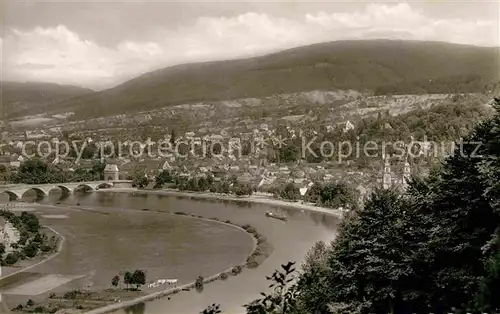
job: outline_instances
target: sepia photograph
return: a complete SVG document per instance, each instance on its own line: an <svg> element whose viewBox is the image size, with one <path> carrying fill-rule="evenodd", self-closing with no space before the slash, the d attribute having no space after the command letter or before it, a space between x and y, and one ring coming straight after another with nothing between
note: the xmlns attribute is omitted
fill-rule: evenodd
<svg viewBox="0 0 500 314"><path fill-rule="evenodd" d="M315 1L265 0L0 0L0 314L439 314L500 313L500 0Z"/></svg>

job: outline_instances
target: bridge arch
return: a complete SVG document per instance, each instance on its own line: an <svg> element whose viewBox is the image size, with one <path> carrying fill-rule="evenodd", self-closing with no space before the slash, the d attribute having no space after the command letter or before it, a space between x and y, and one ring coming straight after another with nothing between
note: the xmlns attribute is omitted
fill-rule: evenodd
<svg viewBox="0 0 500 314"><path fill-rule="evenodd" d="M24 192L13 191L9 190L2 191L9 196L9 201L14 201L19 200L21 199Z"/></svg>
<svg viewBox="0 0 500 314"><path fill-rule="evenodd" d="M42 198L48 196L50 191L51 189L52 191L52 187L45 188L35 187L29 187L31 188L27 188L26 191L24 191L23 195L27 192L31 190L33 190L36 192L37 196Z"/></svg>
<svg viewBox="0 0 500 314"><path fill-rule="evenodd" d="M84 188L86 190L95 190L97 188L97 184L82 183L77 185L76 186L74 189L75 191L79 189Z"/></svg>
<svg viewBox="0 0 500 314"><path fill-rule="evenodd" d="M96 189L105 188L110 188L114 186L112 182L105 182L98 184L96 187Z"/></svg>
<svg viewBox="0 0 500 314"><path fill-rule="evenodd" d="M62 191L63 195L68 195L72 193L73 192L72 189L64 185L58 185L53 188L58 188Z"/></svg>

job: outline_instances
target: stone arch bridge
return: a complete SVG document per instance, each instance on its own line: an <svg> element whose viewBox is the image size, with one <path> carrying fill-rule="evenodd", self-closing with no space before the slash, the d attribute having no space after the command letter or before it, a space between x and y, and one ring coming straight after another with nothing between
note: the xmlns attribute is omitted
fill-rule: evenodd
<svg viewBox="0 0 500 314"><path fill-rule="evenodd" d="M46 184L34 185L16 185L8 186L0 188L0 193L5 193L9 195L9 200L21 200L25 193L32 190L36 192L39 196L44 197L49 195L50 191L58 189L62 191L66 195L70 194L77 190L81 189L88 190L96 190L102 188L111 188L117 186L130 186L131 181L125 180L120 181L99 181L85 182L63 183Z"/></svg>

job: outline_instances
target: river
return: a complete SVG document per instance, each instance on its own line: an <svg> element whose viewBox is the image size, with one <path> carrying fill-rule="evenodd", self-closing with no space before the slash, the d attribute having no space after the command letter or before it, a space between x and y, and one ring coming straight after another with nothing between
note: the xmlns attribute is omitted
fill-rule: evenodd
<svg viewBox="0 0 500 314"><path fill-rule="evenodd" d="M71 196L62 201L58 206L76 206L85 210L44 209L45 214L66 213L71 219L42 218L43 223L65 234L68 242L61 255L41 266L37 271L61 273L70 273L76 269L86 273L86 284L96 287L109 285L111 273L119 269L147 268L148 279L161 278L179 278L182 282L193 281L198 275L209 276L241 262L251 250L252 240L248 235L230 227L190 218L164 214L180 211L209 218L214 217L240 224L251 224L275 247L273 253L257 269L246 269L238 276L205 285L203 292L183 292L171 297L157 300L116 312L120 314L135 314L198 313L212 303L219 303L224 313L245 313L242 305L259 297L259 292L267 291L269 283L264 279L282 264L291 261L301 262L309 249L318 240L329 241L333 238L339 222L334 216L288 208L278 208L263 204L165 195L157 194L97 192ZM290 218L285 222L264 217L267 210L285 214ZM41 202L49 203L55 201L52 196Z"/></svg>

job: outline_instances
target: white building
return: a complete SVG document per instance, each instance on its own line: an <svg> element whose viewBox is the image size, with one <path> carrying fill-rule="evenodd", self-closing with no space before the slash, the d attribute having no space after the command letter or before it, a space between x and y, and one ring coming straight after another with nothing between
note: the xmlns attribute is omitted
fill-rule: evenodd
<svg viewBox="0 0 500 314"><path fill-rule="evenodd" d="M344 128L344 132L347 132L354 129L355 128L354 124L353 124L349 121L347 121Z"/></svg>

